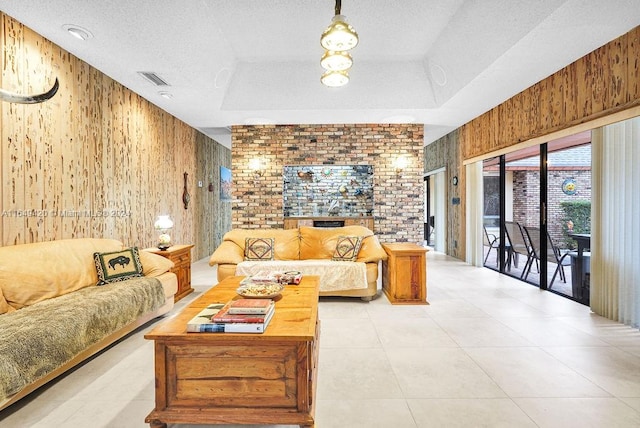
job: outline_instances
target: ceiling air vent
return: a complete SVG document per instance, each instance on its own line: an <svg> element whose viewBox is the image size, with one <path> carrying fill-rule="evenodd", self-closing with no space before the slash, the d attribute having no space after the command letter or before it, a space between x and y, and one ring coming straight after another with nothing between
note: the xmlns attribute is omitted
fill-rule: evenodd
<svg viewBox="0 0 640 428"><path fill-rule="evenodd" d="M153 72L149 72L141 71L137 73L153 84L157 86L170 86L166 81Z"/></svg>

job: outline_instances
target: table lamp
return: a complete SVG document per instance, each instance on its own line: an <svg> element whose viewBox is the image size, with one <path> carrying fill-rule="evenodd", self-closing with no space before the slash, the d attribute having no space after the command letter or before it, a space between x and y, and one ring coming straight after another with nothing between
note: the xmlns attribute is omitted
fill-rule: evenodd
<svg viewBox="0 0 640 428"><path fill-rule="evenodd" d="M154 225L155 229L160 232L158 239L158 248L163 251L167 249L171 246L171 238L168 232L173 226L173 222L168 215L159 215Z"/></svg>

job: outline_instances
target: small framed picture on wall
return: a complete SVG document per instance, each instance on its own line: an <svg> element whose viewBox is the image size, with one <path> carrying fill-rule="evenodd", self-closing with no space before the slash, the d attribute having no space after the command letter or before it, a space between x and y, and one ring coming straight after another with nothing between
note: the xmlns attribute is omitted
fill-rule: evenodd
<svg viewBox="0 0 640 428"><path fill-rule="evenodd" d="M225 167L220 166L220 201L232 201L232 179L231 170Z"/></svg>

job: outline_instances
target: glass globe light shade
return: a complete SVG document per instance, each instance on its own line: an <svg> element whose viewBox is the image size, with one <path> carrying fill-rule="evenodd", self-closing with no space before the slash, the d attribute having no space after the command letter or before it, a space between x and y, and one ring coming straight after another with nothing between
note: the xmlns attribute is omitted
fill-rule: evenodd
<svg viewBox="0 0 640 428"><path fill-rule="evenodd" d="M167 230L172 228L174 224L173 222L168 215L160 215L154 224L155 229L160 230Z"/></svg>
<svg viewBox="0 0 640 428"><path fill-rule="evenodd" d="M332 22L326 30L322 33L320 43L325 49L331 51L346 51L352 49L358 44L358 35L351 25L346 22L346 17L342 15L335 15L332 20Z"/></svg>
<svg viewBox="0 0 640 428"><path fill-rule="evenodd" d="M325 86L332 87L338 87L346 85L349 81L349 77L347 71L335 71L327 70L321 77L321 81Z"/></svg>
<svg viewBox="0 0 640 428"><path fill-rule="evenodd" d="M349 69L352 66L353 62L351 55L347 52L335 51L326 51L322 57L320 62L323 68L327 70L336 71L340 71Z"/></svg>

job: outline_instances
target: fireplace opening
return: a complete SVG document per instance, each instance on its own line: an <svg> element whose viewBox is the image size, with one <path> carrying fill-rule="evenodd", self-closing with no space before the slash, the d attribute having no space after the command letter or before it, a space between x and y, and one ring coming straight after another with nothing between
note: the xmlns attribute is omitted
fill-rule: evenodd
<svg viewBox="0 0 640 428"><path fill-rule="evenodd" d="M330 228L335 227L343 227L345 224L344 220L314 220L313 222L313 226L316 227Z"/></svg>

